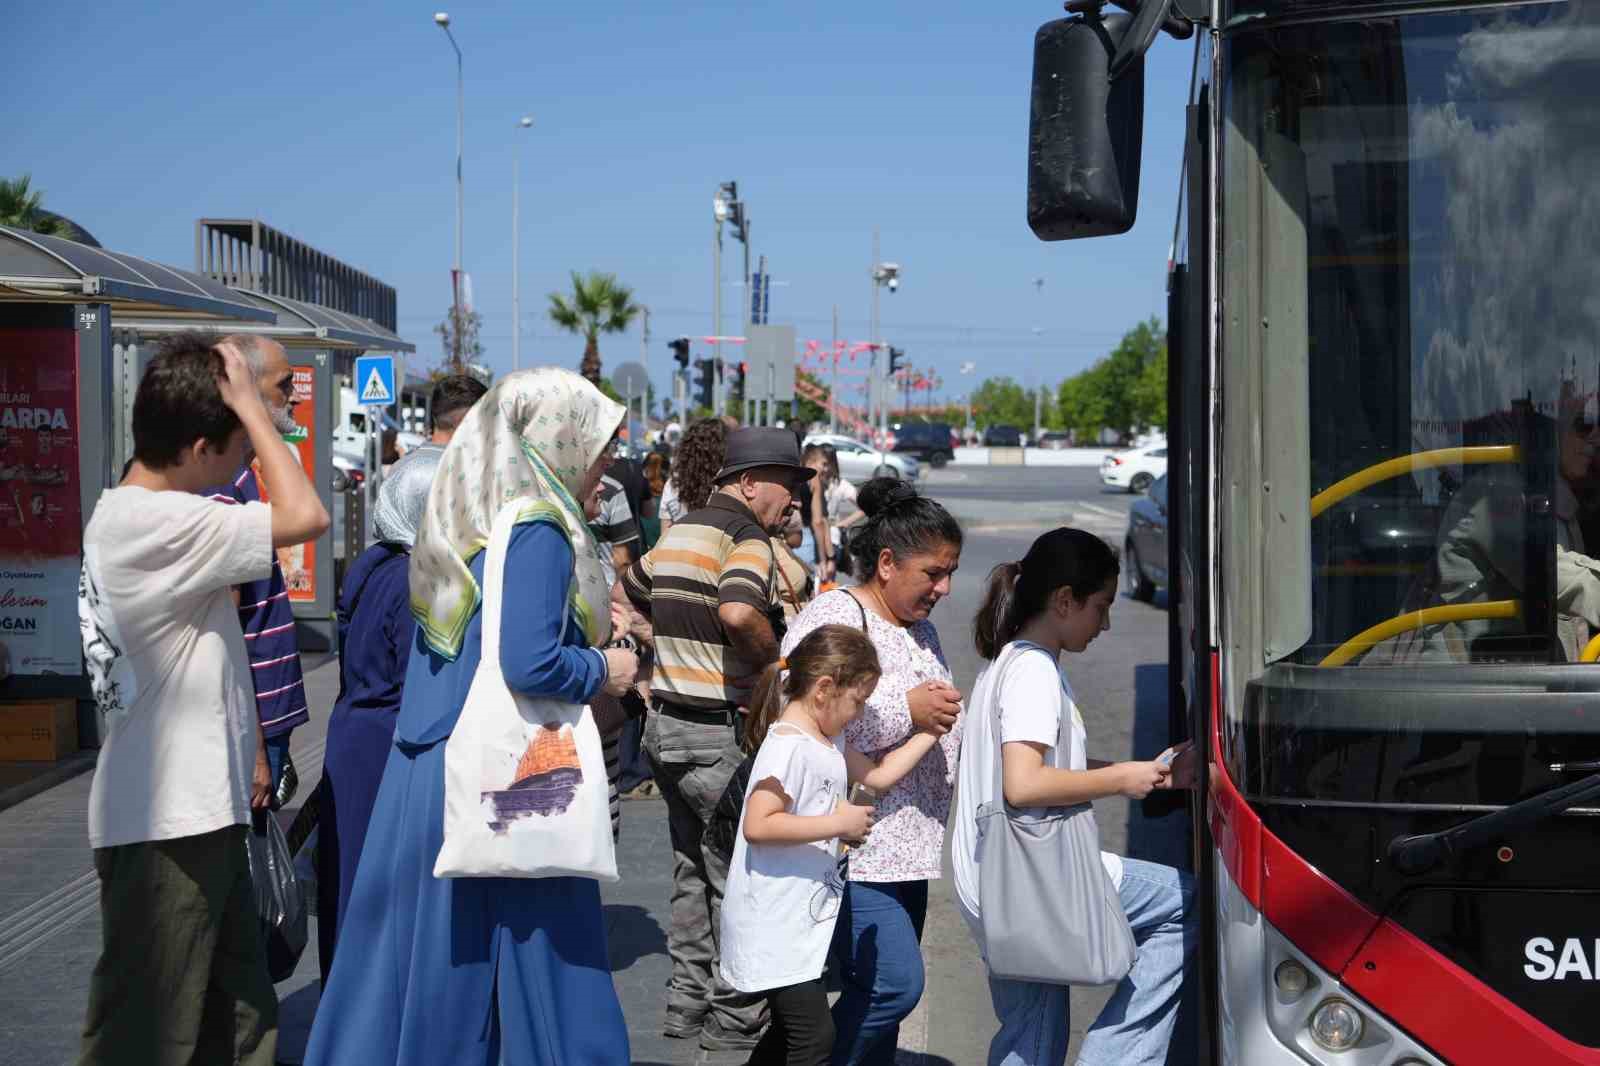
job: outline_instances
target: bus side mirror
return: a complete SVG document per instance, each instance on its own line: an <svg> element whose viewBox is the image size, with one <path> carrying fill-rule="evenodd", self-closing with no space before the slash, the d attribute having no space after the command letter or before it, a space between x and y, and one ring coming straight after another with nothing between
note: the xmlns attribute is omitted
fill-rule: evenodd
<svg viewBox="0 0 1600 1066"><path fill-rule="evenodd" d="M1039 239L1050 241L1126 233L1135 223L1138 200L1144 93L1144 62L1142 54L1128 62L1115 80L1110 77L1111 63L1130 27L1131 18L1121 13L1056 20L1042 25L1035 37L1029 140L1027 217L1030 227Z"/></svg>

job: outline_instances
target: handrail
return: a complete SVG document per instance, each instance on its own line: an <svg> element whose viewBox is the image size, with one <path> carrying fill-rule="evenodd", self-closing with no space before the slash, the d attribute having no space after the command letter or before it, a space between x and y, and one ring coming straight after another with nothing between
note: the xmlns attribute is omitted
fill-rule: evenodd
<svg viewBox="0 0 1600 1066"><path fill-rule="evenodd" d="M1455 621L1514 618L1520 615L1521 605L1518 600L1500 600L1465 604L1441 605L1403 614L1365 630L1346 641L1319 662L1319 666L1342 666L1358 655L1384 640L1396 635L1425 626ZM1591 646L1600 656L1600 646L1591 641Z"/></svg>
<svg viewBox="0 0 1600 1066"><path fill-rule="evenodd" d="M1311 515L1314 519L1329 507L1375 483L1415 471L1443 466L1518 462L1522 455L1517 445L1495 445L1490 446L1453 447L1415 453L1377 463L1346 477L1313 496L1311 502Z"/></svg>

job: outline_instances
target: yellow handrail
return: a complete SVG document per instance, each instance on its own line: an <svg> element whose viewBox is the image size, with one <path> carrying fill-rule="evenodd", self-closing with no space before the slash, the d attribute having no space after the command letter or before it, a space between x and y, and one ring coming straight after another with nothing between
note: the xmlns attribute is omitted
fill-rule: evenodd
<svg viewBox="0 0 1600 1066"><path fill-rule="evenodd" d="M1598 634L1587 643L1579 658L1579 662L1594 662L1600 659L1600 634Z"/></svg>
<svg viewBox="0 0 1600 1066"><path fill-rule="evenodd" d="M1392 636L1429 625L1468 620L1515 618L1520 614L1520 601L1512 600L1492 601L1431 607L1401 615L1365 630L1338 647L1321 661L1318 666L1342 666L1358 655ZM1600 656L1600 637L1589 646Z"/></svg>
<svg viewBox="0 0 1600 1066"><path fill-rule="evenodd" d="M1521 450L1515 445L1446 448L1421 452L1384 461L1350 475L1312 497L1311 516L1316 517L1329 507L1375 483L1415 471L1443 466L1518 462Z"/></svg>

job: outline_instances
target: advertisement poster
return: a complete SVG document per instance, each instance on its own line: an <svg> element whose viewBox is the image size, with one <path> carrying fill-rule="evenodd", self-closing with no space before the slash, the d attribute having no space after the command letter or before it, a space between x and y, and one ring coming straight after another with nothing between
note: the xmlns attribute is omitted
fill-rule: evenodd
<svg viewBox="0 0 1600 1066"><path fill-rule="evenodd" d="M313 484L318 484L315 457L314 431L316 423L315 390L315 367L294 365L293 370L293 416L298 428L295 433L284 436ZM278 549L279 560L291 602L310 602L316 600L316 541ZM270 499L270 488L261 477L260 465L257 461L254 466L263 501Z"/></svg>
<svg viewBox="0 0 1600 1066"><path fill-rule="evenodd" d="M82 523L78 464L77 339L73 328L0 328L0 637L12 674L79 675L82 665L77 609Z"/></svg>

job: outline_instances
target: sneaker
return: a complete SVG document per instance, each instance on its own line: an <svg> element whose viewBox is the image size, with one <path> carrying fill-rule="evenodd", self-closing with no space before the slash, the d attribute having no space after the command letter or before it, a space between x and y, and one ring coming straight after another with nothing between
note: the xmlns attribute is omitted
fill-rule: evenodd
<svg viewBox="0 0 1600 1066"><path fill-rule="evenodd" d="M693 1039L701 1035L707 1014L688 1015L668 1010L662 1032L665 1037L677 1039Z"/></svg>
<svg viewBox="0 0 1600 1066"><path fill-rule="evenodd" d="M738 1051L755 1049L760 1039L761 1033L750 1034L727 1031L714 1022L706 1022L701 1031L699 1045L702 1050L715 1051L731 1050Z"/></svg>
<svg viewBox="0 0 1600 1066"><path fill-rule="evenodd" d="M646 780L634 788L622 794L622 798L628 800L641 800L657 798L660 791L653 780Z"/></svg>

